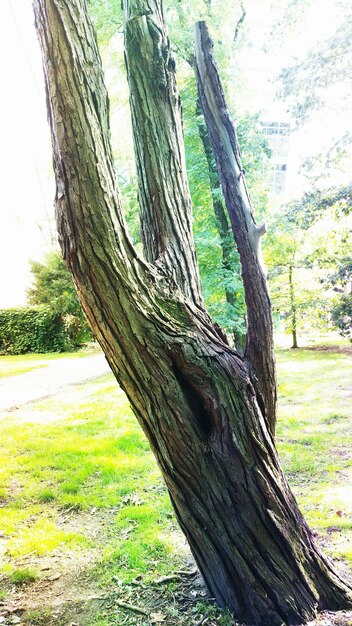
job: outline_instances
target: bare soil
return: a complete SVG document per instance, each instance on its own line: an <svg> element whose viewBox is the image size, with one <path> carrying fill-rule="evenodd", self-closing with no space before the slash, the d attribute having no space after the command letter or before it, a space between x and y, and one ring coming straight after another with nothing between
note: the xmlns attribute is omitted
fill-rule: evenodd
<svg viewBox="0 0 352 626"><path fill-rule="evenodd" d="M142 575L128 585L116 578L113 583L105 587L99 586L99 578L94 571L100 562L104 545L112 540L116 509L106 510L93 509L88 512L63 510L55 522L65 530L83 534L88 541L89 549L70 551L56 550L49 555L40 556L32 554L17 561L18 567L31 567L40 572L40 579L22 587L6 584L7 597L0 602L0 625L7 626L15 624L22 626L88 626L98 611L102 618L114 616L113 624L117 626L147 625L178 626L216 626L221 622L211 614L216 611L207 595L202 579L197 572L191 555L186 556L184 570L151 582L145 582ZM324 612L306 626L352 626L352 610L334 613ZM335 547L339 533L330 527L326 534L320 537L323 549L333 542ZM201 617L195 617L195 606L208 598L208 602ZM345 578L349 572L342 560L336 564ZM181 550L185 549L184 540L180 534L174 540L183 544ZM233 621L233 626L245 626Z"/></svg>

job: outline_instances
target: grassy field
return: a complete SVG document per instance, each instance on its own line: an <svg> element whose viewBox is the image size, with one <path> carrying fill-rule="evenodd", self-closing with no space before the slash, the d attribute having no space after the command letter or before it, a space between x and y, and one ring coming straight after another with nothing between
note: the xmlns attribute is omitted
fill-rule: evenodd
<svg viewBox="0 0 352 626"><path fill-rule="evenodd" d="M194 565L175 521L167 494L146 440L135 421L125 397L110 375L78 386L52 398L26 406L0 421L1 452L0 461L0 536L1 576L0 615L20 616L22 625L66 625L75 622L81 626L109 626L165 624L192 626L208 611L208 625L228 626L233 623L229 615L222 613L204 598L204 591L197 577L192 575ZM280 411L277 441L284 467L304 514L319 536L324 549L335 558L343 572L352 560L350 542L352 534L351 469L352 355L328 351L299 350L279 350L278 354ZM38 360L25 357L22 366L35 366ZM21 359L14 357L17 368L21 368Z"/></svg>

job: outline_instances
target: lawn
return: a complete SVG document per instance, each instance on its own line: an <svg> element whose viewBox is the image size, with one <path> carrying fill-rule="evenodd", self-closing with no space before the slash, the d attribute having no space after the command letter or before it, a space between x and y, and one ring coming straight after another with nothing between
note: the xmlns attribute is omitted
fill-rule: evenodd
<svg viewBox="0 0 352 626"><path fill-rule="evenodd" d="M95 381L79 385L52 398L26 406L0 421L1 450L0 463L0 527L1 583L0 614L21 615L21 625L66 625L75 622L81 626L108 626L165 624L192 626L208 611L208 625L230 626L231 618L217 609L205 598L186 545L178 529L167 494L147 442L130 410L127 399L109 374ZM284 467L305 516L319 535L325 550L336 559L343 572L352 559L352 552L348 545L352 535L350 479L352 472L350 451L352 391L352 355L342 353L287 349L278 351L280 410L277 441ZM24 359L29 365L36 360Z"/></svg>

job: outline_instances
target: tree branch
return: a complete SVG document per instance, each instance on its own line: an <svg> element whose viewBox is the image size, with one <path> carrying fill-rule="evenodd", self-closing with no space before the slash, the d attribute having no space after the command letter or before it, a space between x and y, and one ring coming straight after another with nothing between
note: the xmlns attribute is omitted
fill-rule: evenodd
<svg viewBox="0 0 352 626"><path fill-rule="evenodd" d="M242 1L240 3L240 7L242 12L237 22L234 35L233 38L233 43L236 43L237 39L238 39L241 28L242 25L246 17L246 10L244 5Z"/></svg>
<svg viewBox="0 0 352 626"><path fill-rule="evenodd" d="M253 375L257 380L256 386L272 435L275 431L276 409L276 384L275 365L273 353L273 329L271 307L265 275L261 264L260 237L265 231L265 225L258 226L255 221L248 191L246 186L235 129L227 107L218 71L212 52L213 45L205 22L197 22L195 32L196 56L196 71L199 94L215 157L224 196L241 262L247 310L247 342L245 355L250 365Z"/></svg>
<svg viewBox="0 0 352 626"><path fill-rule="evenodd" d="M188 298L201 305L202 299L192 231L192 210L186 172L180 98L177 89L175 74L175 62L172 56L163 18L160 0L123 0L125 27L125 47L137 168L142 237L146 259L167 270Z"/></svg>

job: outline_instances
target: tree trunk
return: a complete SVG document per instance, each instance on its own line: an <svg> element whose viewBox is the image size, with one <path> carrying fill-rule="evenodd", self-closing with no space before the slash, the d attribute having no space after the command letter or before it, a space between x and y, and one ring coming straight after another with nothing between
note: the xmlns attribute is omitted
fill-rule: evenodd
<svg viewBox="0 0 352 626"><path fill-rule="evenodd" d="M82 306L115 375L125 392L158 460L178 518L210 592L222 606L228 606L239 619L255 625L276 626L296 624L314 616L316 607L334 609L349 605L348 590L317 547L281 471L274 445L257 401L257 396L245 361L230 349L200 304L197 268L192 262L184 275L183 259L176 261L171 253L166 264L149 263L138 256L127 234L115 181L109 137L108 104L99 55L85 0L34 0L36 25L43 55L57 188L56 209L61 245L67 263L72 272ZM159 94L161 101L170 103L170 88L177 105L173 64L168 62L168 47L159 2L138 0L138 12L125 0L125 14L127 22L126 38L140 32L146 63L150 70L148 81L131 81L131 64L128 68L133 100L139 97L134 87L146 89L146 101ZM156 168L156 172L148 172L149 180L158 180L175 160L173 140L169 152L160 152L159 159L144 162L144 168ZM189 217L173 233L165 221L161 233L172 239L172 246L184 256L192 237L184 232ZM187 205L185 185L175 184L172 220L179 220ZM179 133L179 108L167 105L175 134ZM156 204L153 218L145 207L144 220L159 219L162 202ZM128 62L133 51L139 55L139 42L127 42ZM146 137L155 120L143 111ZM175 261L174 275L182 278L180 287L168 272ZM183 181L183 157L178 162L178 175Z"/></svg>
<svg viewBox="0 0 352 626"><path fill-rule="evenodd" d="M293 342L292 349L298 349L297 334L297 310L296 303L294 286L293 277L293 267L289 265L289 286L290 294L291 316L291 329Z"/></svg>
<svg viewBox="0 0 352 626"><path fill-rule="evenodd" d="M216 64L212 52L213 45L205 22L198 22L195 30L196 48L196 71L199 94L216 161L222 188L232 227L234 237L240 256L247 311L247 342L245 356L251 367L253 379L258 391L258 398L262 405L271 433L275 433L277 394L273 339L273 327L271 307L265 275L261 264L260 245L260 237L265 233L265 225L258 227L255 222L251 204L245 181L235 129L227 107Z"/></svg>

